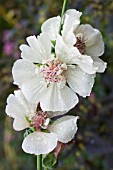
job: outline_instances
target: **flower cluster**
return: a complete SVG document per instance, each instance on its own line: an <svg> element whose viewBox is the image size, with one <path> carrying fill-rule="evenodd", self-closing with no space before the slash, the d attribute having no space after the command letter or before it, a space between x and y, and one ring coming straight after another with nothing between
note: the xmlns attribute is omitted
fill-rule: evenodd
<svg viewBox="0 0 113 170"><path fill-rule="evenodd" d="M51 18L44 22L41 28L42 33L36 37L35 35L27 37L27 41L28 45L24 44L20 46L21 54L21 59L17 60L14 64L12 71L14 82L21 90L15 91L14 94L9 95L7 100L6 113L15 119L13 125L15 130L22 130L27 128L32 129L32 132L26 136L23 142L22 147L25 152L38 155L48 153L52 151L56 148L58 141L63 143L67 143L73 139L75 134L77 130L77 122L78 116L64 116L60 118L55 121L52 120L53 116L62 115L67 112L71 109L77 104L79 100L77 94L83 97L89 96L91 92L94 83L94 79L96 75L96 72L103 73L106 67L106 63L102 61L99 57L104 53L104 45L101 33L98 30L87 24L83 25L80 24L80 17L82 13L73 9L65 11L67 12L64 15L61 32L59 33L60 22L61 20L60 16L55 17Z"/></svg>

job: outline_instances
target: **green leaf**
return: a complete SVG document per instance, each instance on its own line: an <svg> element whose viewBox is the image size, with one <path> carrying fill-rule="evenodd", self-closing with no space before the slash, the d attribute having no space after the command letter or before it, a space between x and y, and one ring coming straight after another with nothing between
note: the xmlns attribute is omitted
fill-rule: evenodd
<svg viewBox="0 0 113 170"><path fill-rule="evenodd" d="M43 155L42 160L42 164L44 168L46 168L50 169L54 168L57 163L57 159L55 157L53 153L51 153Z"/></svg>

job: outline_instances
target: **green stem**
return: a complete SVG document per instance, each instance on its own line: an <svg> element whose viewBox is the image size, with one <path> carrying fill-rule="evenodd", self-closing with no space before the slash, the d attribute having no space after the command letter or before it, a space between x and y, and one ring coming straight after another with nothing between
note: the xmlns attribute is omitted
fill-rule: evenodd
<svg viewBox="0 0 113 170"><path fill-rule="evenodd" d="M61 14L61 18L59 30L59 34L61 34L61 32L63 24L63 17L67 7L68 0L64 0Z"/></svg>
<svg viewBox="0 0 113 170"><path fill-rule="evenodd" d="M37 155L37 170L42 170L42 155Z"/></svg>

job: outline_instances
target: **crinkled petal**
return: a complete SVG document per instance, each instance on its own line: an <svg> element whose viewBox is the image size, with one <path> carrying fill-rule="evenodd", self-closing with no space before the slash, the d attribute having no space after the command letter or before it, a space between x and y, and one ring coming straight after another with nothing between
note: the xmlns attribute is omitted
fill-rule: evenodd
<svg viewBox="0 0 113 170"><path fill-rule="evenodd" d="M40 103L42 110L47 111L54 111L52 112L61 111L66 111L72 109L78 102L78 98L77 96L69 87L65 86L62 88L61 89L59 88L57 83L51 83L48 88L44 91L44 95L42 95L40 102Z"/></svg>
<svg viewBox="0 0 113 170"><path fill-rule="evenodd" d="M31 62L38 63L42 63L43 61L44 60L49 59L51 56L51 42L45 34L40 34L40 37L39 35L37 39L35 36L33 36L27 37L27 41L29 45L29 46L24 44L20 46L20 50L22 51L21 56L24 59Z"/></svg>
<svg viewBox="0 0 113 170"><path fill-rule="evenodd" d="M43 23L41 29L43 33L46 33L50 40L54 40L52 41L56 40L56 37L59 31L60 21L60 16L56 16L58 17L54 17L47 20Z"/></svg>
<svg viewBox="0 0 113 170"><path fill-rule="evenodd" d="M24 140L22 144L22 149L27 153L38 155L43 154L47 154L51 152L57 145L57 136L53 133L36 132L35 132L34 132L30 134L24 139Z"/></svg>
<svg viewBox="0 0 113 170"><path fill-rule="evenodd" d="M12 69L12 73L14 81L14 84L20 85L19 86L21 89L22 84L28 80L31 79L31 82L36 76L35 71L37 68L37 66L29 62L22 59L17 60L14 64Z"/></svg>
<svg viewBox="0 0 113 170"><path fill-rule="evenodd" d="M29 127L29 125L25 118L25 116L34 115L36 110L36 105L29 103L28 103L26 99L23 95L21 91L22 90L19 90L14 92L15 94L16 95L10 94L9 97L7 98L7 102L6 111L7 115L8 115L14 118L14 123L13 125L15 130L22 130L28 127Z"/></svg>
<svg viewBox="0 0 113 170"><path fill-rule="evenodd" d="M58 141L62 142L63 143L67 143L73 139L76 133L78 128L77 127L77 122L78 116L74 117L76 116L63 116L63 117L58 119L51 125L50 126L48 129L49 131L55 133L57 135Z"/></svg>
<svg viewBox="0 0 113 170"><path fill-rule="evenodd" d="M32 62L39 63L41 63L42 59L42 58L38 52L38 48L37 51L25 44L23 44L19 47L21 51L21 57L25 60ZM35 45L35 42L34 43Z"/></svg>
<svg viewBox="0 0 113 170"><path fill-rule="evenodd" d="M35 104L33 104L27 101L23 94L21 90L16 90L15 92L14 90L14 95L12 94L9 95L7 99L6 113L10 116L14 118L23 118L25 115L28 116L34 113L36 110L37 105Z"/></svg>
<svg viewBox="0 0 113 170"><path fill-rule="evenodd" d="M64 23L62 32L63 38L66 43L70 45L74 45L75 41L75 38L73 34L74 29L80 24L80 17L82 14L82 13L74 9L69 9L71 10L67 10L64 16Z"/></svg>
<svg viewBox="0 0 113 170"><path fill-rule="evenodd" d="M67 81L69 85L74 91L75 92L79 94L81 96L85 97L90 95L94 82L95 74L88 74L82 71L79 66L74 66L76 67L69 67L67 71L66 70L66 75Z"/></svg>
<svg viewBox="0 0 113 170"><path fill-rule="evenodd" d="M99 30L93 28L91 25L85 24L86 25L82 25L78 26L79 27L75 30L75 34L81 33L83 34L83 38L86 46L86 54L90 56L101 56L104 52L104 43L102 37L102 36Z"/></svg>
<svg viewBox="0 0 113 170"><path fill-rule="evenodd" d="M94 66L98 68L97 71L97 72L102 73L104 72L107 66L107 63L103 61L98 57L93 57L94 62Z"/></svg>

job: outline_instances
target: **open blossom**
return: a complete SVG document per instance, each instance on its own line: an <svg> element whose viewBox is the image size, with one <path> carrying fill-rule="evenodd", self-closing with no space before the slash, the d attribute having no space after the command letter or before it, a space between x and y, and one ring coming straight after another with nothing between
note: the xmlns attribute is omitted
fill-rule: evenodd
<svg viewBox="0 0 113 170"><path fill-rule="evenodd" d="M75 61L74 65L75 64L79 65L80 68L87 73L92 74L96 73L97 72L104 72L107 64L100 59L99 56L101 56L104 52L104 44L101 33L98 31L100 30L94 29L90 24L80 25L80 17L82 13L73 9L69 10L67 10L64 16L63 28L61 32L62 35L61 38L63 42L64 40L65 46L64 52L68 57L69 53L74 55ZM59 31L60 19L59 15L58 17L54 17L49 19L44 22L41 29L42 31L43 32L47 34L50 40L54 41L57 39ZM69 48L69 52L68 50Z"/></svg>
<svg viewBox="0 0 113 170"><path fill-rule="evenodd" d="M54 150L57 145L58 141L62 142L63 143L67 143L73 139L77 130L77 122L78 116L65 116L56 120L57 121L52 122L49 116L48 112L44 112L34 104L28 102L20 90L14 92L14 95L10 94L7 100L6 113L13 118L14 118L13 126L15 130L20 131L27 128L30 128L35 129L30 134L25 137L23 142L22 145L23 150L28 153L33 154L39 155L42 154L46 154Z"/></svg>
<svg viewBox="0 0 113 170"><path fill-rule="evenodd" d="M74 56L70 54L66 55L64 50L65 46L65 45L62 40L59 36L56 42L55 51L55 53L51 53L52 45L51 47L51 42L46 35L47 34L42 33L37 39L35 36L31 36L27 38L27 41L29 45L21 45L20 48L22 52L21 55L22 59L16 61L13 67L12 72L14 80L14 84L18 84L27 99L32 102L36 103L40 102L40 103L42 110L49 111L67 111L74 107L78 102L78 98L76 94L74 93L77 93L82 96L87 96L90 94L92 86L93 86L94 80L95 75L90 75L82 71L78 66L72 65L73 63L74 65Z"/></svg>
<svg viewBox="0 0 113 170"><path fill-rule="evenodd" d="M14 80L14 84L17 84L21 88L23 93L28 100L35 103L41 102L40 103L42 110L47 111L67 111L74 107L78 102L78 98L76 94L77 93L82 96L85 97L89 95L91 91L94 81L95 74L88 74L83 71L79 66L75 65L75 59L74 55L70 53L69 47L65 53L66 46L61 37L57 36L55 48L55 53L50 53L53 47L50 41L45 33L43 33L36 38L35 36L31 36L26 39L29 45L21 45L20 50L22 51L21 55L22 59L16 61L13 67L12 72ZM69 55L66 54L69 53Z"/></svg>

